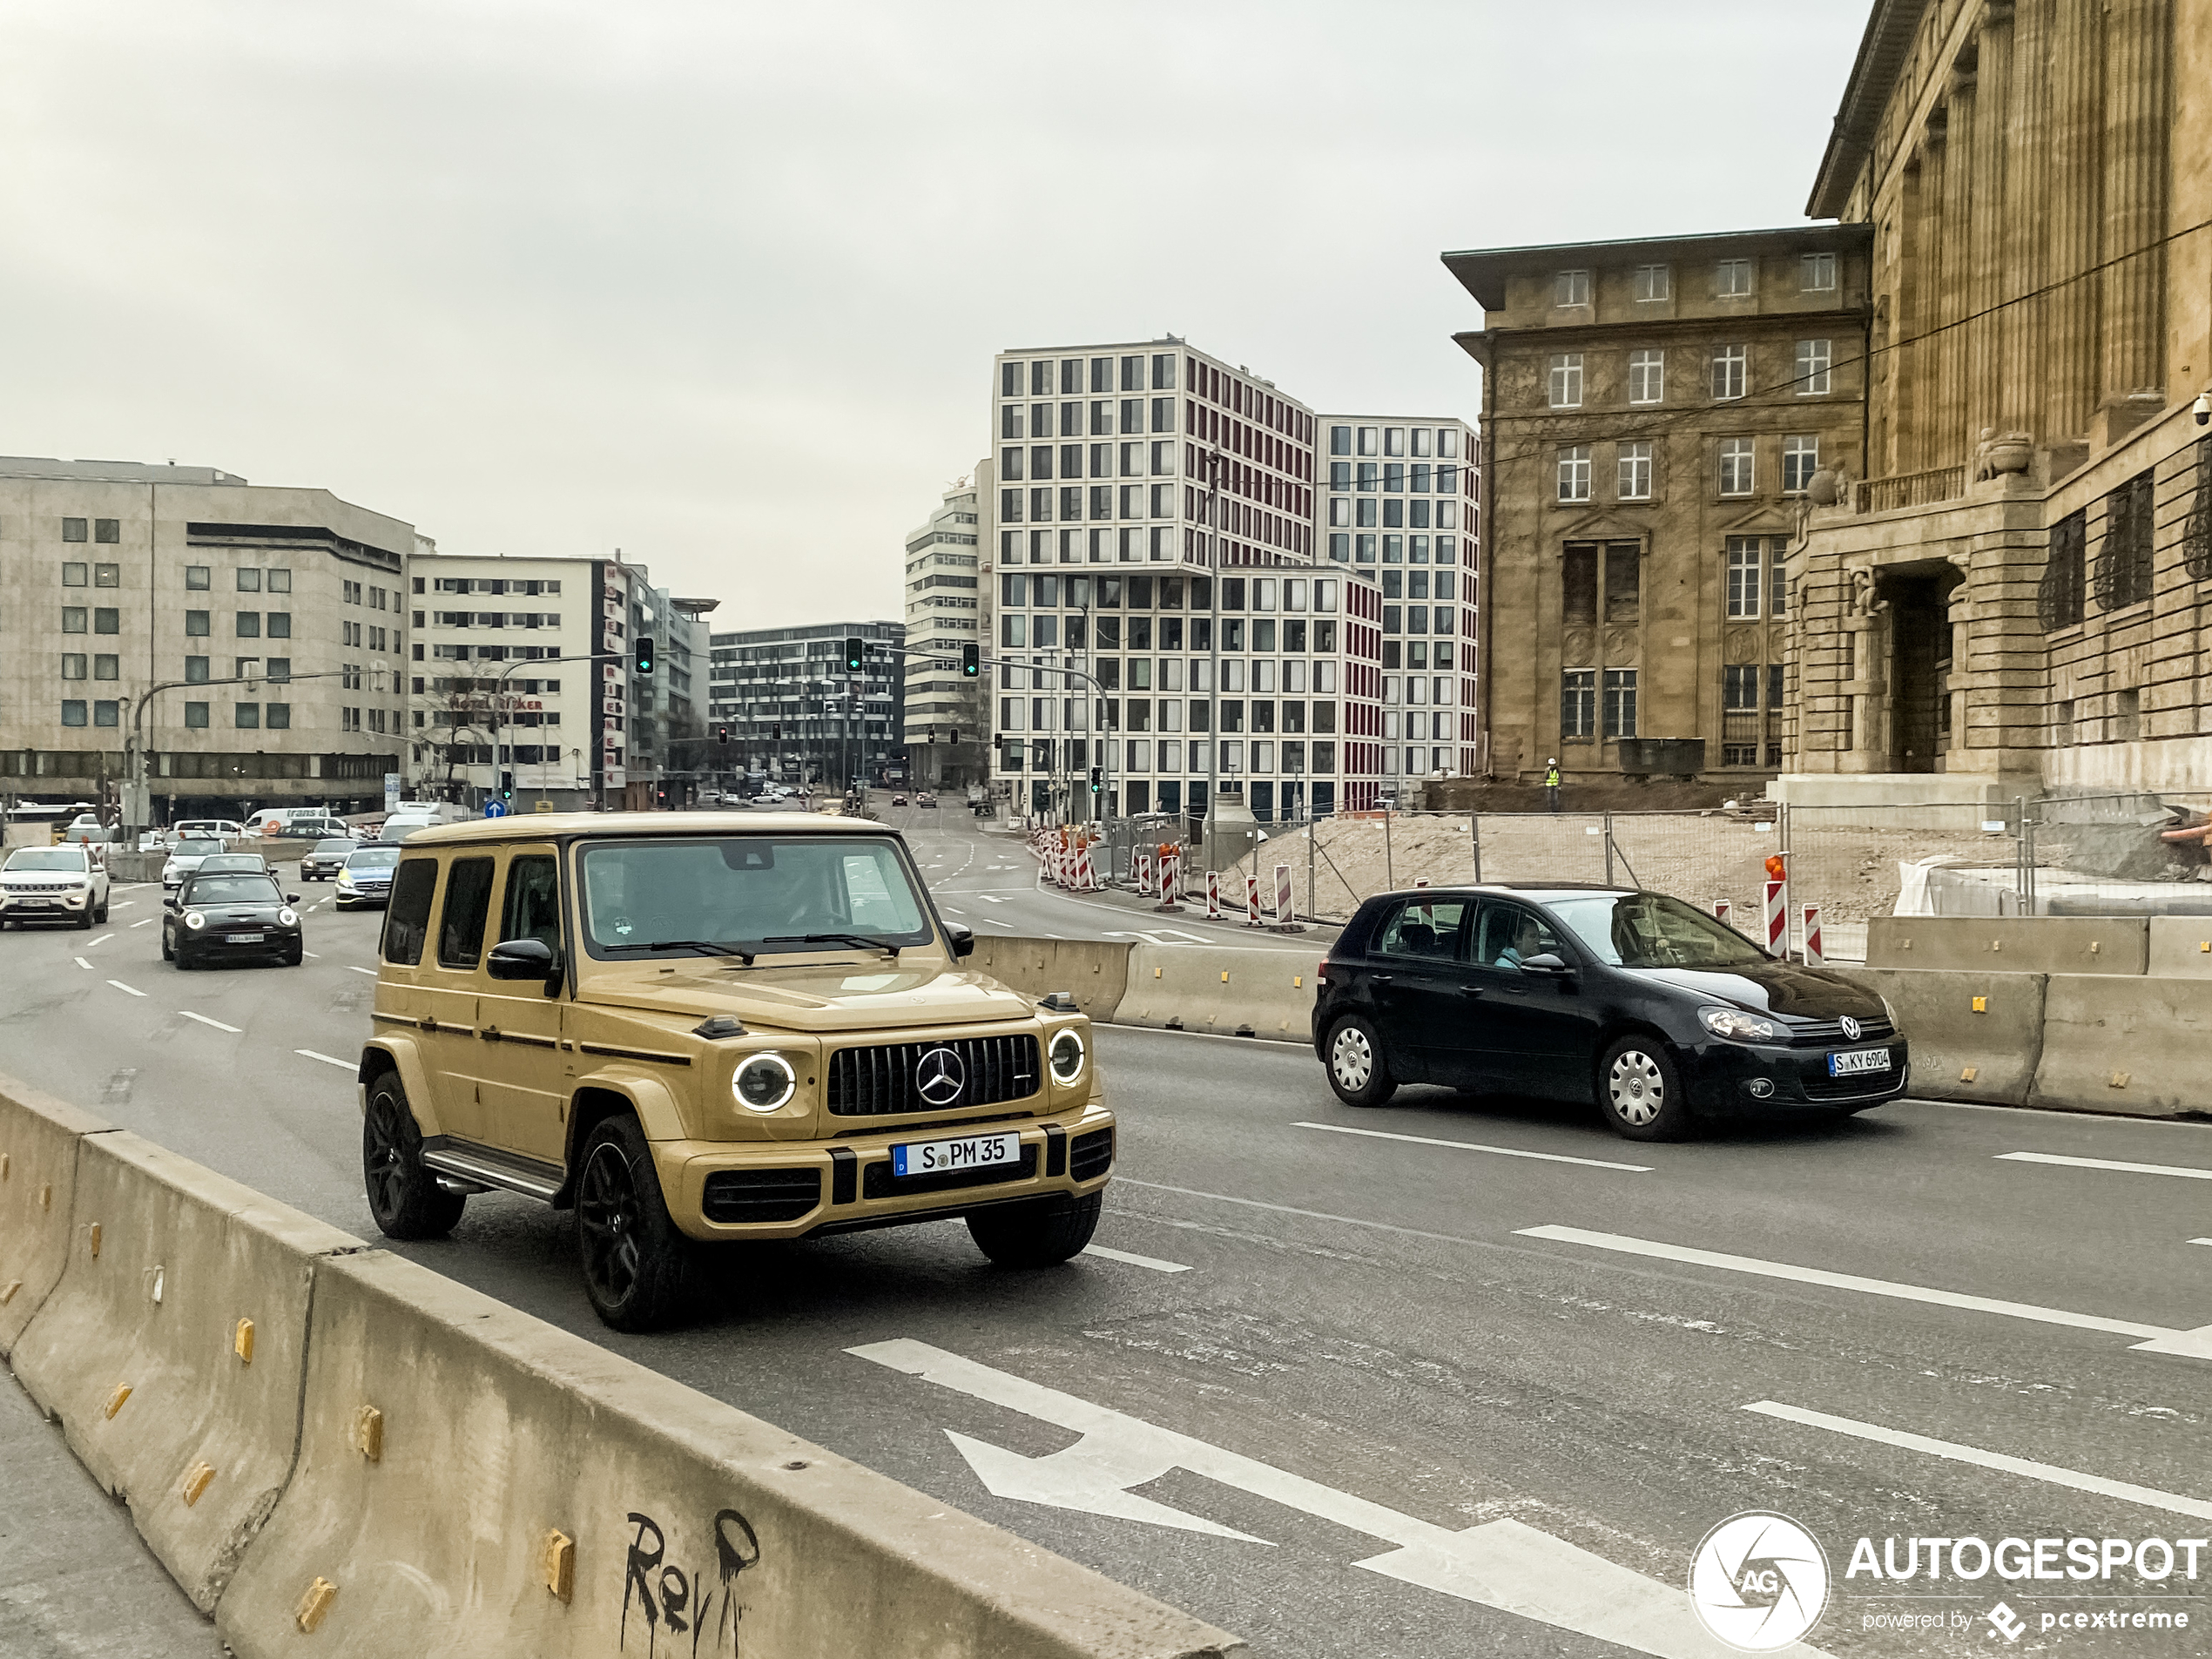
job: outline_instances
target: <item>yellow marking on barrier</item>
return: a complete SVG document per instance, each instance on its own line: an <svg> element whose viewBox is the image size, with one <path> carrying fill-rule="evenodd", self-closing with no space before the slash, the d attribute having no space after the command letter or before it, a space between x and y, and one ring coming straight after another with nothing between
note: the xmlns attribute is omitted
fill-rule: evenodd
<svg viewBox="0 0 2212 1659"><path fill-rule="evenodd" d="M543 1564L546 1588L552 1595L565 1603L572 1600L574 1568L574 1540L556 1528L548 1532L543 1542Z"/></svg>
<svg viewBox="0 0 2212 1659"><path fill-rule="evenodd" d="M1302 988L1303 981L1303 975L1294 975L1293 985L1294 989Z"/></svg>
<svg viewBox="0 0 2212 1659"><path fill-rule="evenodd" d="M10 1164L10 1154L0 1153L0 1182L4 1182L9 1178Z"/></svg>
<svg viewBox="0 0 2212 1659"><path fill-rule="evenodd" d="M22 1280L11 1280L0 1289L0 1306L3 1306L9 1303L20 1288Z"/></svg>
<svg viewBox="0 0 2212 1659"><path fill-rule="evenodd" d="M1157 981L1162 977L1162 970L1159 967L1156 966L1155 970L1155 977Z"/></svg>
<svg viewBox="0 0 2212 1659"><path fill-rule="evenodd" d="M1221 981L1225 984L1229 981L1229 973L1225 970L1221 973Z"/></svg>
<svg viewBox="0 0 2212 1659"><path fill-rule="evenodd" d="M2201 941L2199 946L2200 953L2212 953L2212 941Z"/></svg>
<svg viewBox="0 0 2212 1659"><path fill-rule="evenodd" d="M2115 1089L2125 1089L2128 1085L2132 1074L2123 1071L2115 1071L2110 1075L2107 1086Z"/></svg>
<svg viewBox="0 0 2212 1659"><path fill-rule="evenodd" d="M365 1405L358 1408L355 1415L353 1438L356 1448L366 1460L373 1462L381 1461L383 1436L383 1417L380 1409Z"/></svg>
<svg viewBox="0 0 2212 1659"><path fill-rule="evenodd" d="M149 1272L150 1288L150 1299L158 1305L163 1302L165 1285L165 1268L158 1263Z"/></svg>
<svg viewBox="0 0 2212 1659"><path fill-rule="evenodd" d="M102 1239L102 1230L101 1224L95 1222L89 1224L88 1232L90 1252L92 1258L96 1258L99 1256Z"/></svg>
<svg viewBox="0 0 2212 1659"><path fill-rule="evenodd" d="M1978 1069L1973 1066L1968 1066L1962 1069L1959 1081L1971 1082L1976 1080Z"/></svg>
<svg viewBox="0 0 2212 1659"><path fill-rule="evenodd" d="M1993 940L1991 943L1991 948L1993 952L2001 952L2001 940Z"/></svg>
<svg viewBox="0 0 2212 1659"><path fill-rule="evenodd" d="M1900 948L1905 950L1910 950L1912 947L1912 941L1909 938L1902 939Z"/></svg>
<svg viewBox="0 0 2212 1659"><path fill-rule="evenodd" d="M39 1202L42 1210L51 1209L52 1190L51 1184L41 1184Z"/></svg>
<svg viewBox="0 0 2212 1659"><path fill-rule="evenodd" d="M250 1366L253 1359L254 1325L251 1318L241 1318L238 1321L233 1344L233 1351L237 1358L243 1363Z"/></svg>
<svg viewBox="0 0 2212 1659"><path fill-rule="evenodd" d="M2093 954L2099 954L2101 948L2101 941L2092 941L2089 946L2089 953Z"/></svg>
<svg viewBox="0 0 2212 1659"><path fill-rule="evenodd" d="M304 1633L312 1634L324 1619L337 1593L337 1587L318 1575L304 1593L295 1614L296 1625Z"/></svg>
<svg viewBox="0 0 2212 1659"><path fill-rule="evenodd" d="M1987 996L1978 995L1972 998L1972 1011L1977 1013L1986 1013L1987 1009Z"/></svg>
<svg viewBox="0 0 2212 1659"><path fill-rule="evenodd" d="M118 1386L110 1397L105 1407L105 1419L112 1420L133 1392L131 1384L124 1383Z"/></svg>
<svg viewBox="0 0 2212 1659"><path fill-rule="evenodd" d="M183 1501L188 1507L195 1505L213 1478L215 1472L213 1467L204 1460L195 1462L187 1472L181 1491Z"/></svg>

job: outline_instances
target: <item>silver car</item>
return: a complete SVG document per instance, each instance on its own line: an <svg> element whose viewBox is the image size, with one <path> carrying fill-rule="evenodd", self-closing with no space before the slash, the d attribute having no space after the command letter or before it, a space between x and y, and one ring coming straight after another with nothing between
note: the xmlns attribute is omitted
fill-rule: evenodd
<svg viewBox="0 0 2212 1659"><path fill-rule="evenodd" d="M171 893L181 886L185 877L196 871L204 859L226 851L223 840L207 837L186 835L175 844L163 868L162 880L165 894Z"/></svg>

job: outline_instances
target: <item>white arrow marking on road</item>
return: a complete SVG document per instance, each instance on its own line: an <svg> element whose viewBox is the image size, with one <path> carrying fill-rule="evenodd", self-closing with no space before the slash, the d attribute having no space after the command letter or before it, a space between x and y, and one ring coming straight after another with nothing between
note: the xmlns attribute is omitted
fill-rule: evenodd
<svg viewBox="0 0 2212 1659"><path fill-rule="evenodd" d="M134 996L144 997L146 994L118 981L111 979L106 982L115 988Z"/></svg>
<svg viewBox="0 0 2212 1659"><path fill-rule="evenodd" d="M999 1496L1251 1542L1263 1541L1130 1492L1179 1467L1399 1547L1354 1564L1386 1576L1666 1659L1731 1659L1734 1654L1699 1624L1685 1593L1513 1520L1502 1518L1458 1533L920 1342L901 1339L850 1349L853 1355L1077 1433L1083 1438L1062 1452L1035 1460L947 1431L986 1487ZM1777 1651L1793 1659L1822 1659L1817 1650L1798 1644Z"/></svg>
<svg viewBox="0 0 2212 1659"><path fill-rule="evenodd" d="M1422 1136L1310 1122L1296 1122L1293 1126L1316 1130L1528 1159L1581 1165L1629 1172L1652 1172L1653 1166L1641 1166L1615 1162L1463 1142L1445 1138Z"/></svg>
<svg viewBox="0 0 2212 1659"><path fill-rule="evenodd" d="M294 1049L296 1055L352 1071L356 1069L354 1062L305 1049Z"/></svg>
<svg viewBox="0 0 2212 1659"><path fill-rule="evenodd" d="M99 934L92 940L86 942L86 948L90 948L107 941L114 936L111 933Z"/></svg>
<svg viewBox="0 0 2212 1659"><path fill-rule="evenodd" d="M1743 1410L1994 1470L2009 1473L2200 1519L2212 1520L2212 1502L1898 1430L1772 1401L1759 1401L1745 1406Z"/></svg>
<svg viewBox="0 0 2212 1659"><path fill-rule="evenodd" d="M1142 1267L1165 1273L1178 1273L1190 1270L1187 1265L1136 1254L1121 1251L1091 1244L1082 1253L1123 1264Z"/></svg>
<svg viewBox="0 0 2212 1659"><path fill-rule="evenodd" d="M2093 1170L2168 1176L2212 1181L2212 1168L2184 1167L2028 1152L2012 1152L1995 1156L2000 1160L2019 1161Z"/></svg>

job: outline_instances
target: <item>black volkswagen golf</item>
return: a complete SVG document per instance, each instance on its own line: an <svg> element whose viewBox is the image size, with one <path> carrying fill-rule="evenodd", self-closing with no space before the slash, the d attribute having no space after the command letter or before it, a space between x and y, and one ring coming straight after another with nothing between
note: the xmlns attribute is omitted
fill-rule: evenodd
<svg viewBox="0 0 2212 1659"><path fill-rule="evenodd" d="M1363 903L1318 972L1313 1043L1338 1097L1356 1107L1382 1105L1401 1082L1434 1082L1482 1092L1596 1102L1611 1127L1634 1140L1679 1138L1698 1117L1847 1115L1897 1098L1907 1086L1908 1049L1886 1000L1829 971L1782 961L1702 910L1657 892L1562 885L1494 884L1462 890L1426 889L1381 895Z"/></svg>

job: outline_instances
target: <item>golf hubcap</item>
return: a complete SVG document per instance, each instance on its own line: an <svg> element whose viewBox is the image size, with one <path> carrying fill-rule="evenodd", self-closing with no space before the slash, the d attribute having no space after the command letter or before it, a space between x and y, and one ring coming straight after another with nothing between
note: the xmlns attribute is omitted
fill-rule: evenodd
<svg viewBox="0 0 2212 1659"><path fill-rule="evenodd" d="M1649 1124L1665 1105L1665 1082L1656 1059L1642 1051L1630 1049L1615 1057L1608 1079L1611 1107L1624 1122L1637 1128Z"/></svg>
<svg viewBox="0 0 2212 1659"><path fill-rule="evenodd" d="M1365 1033L1357 1028L1348 1027L1338 1032L1332 1049L1332 1067L1337 1081L1345 1089L1355 1092L1366 1087L1373 1074L1373 1057L1371 1045Z"/></svg>
<svg viewBox="0 0 2212 1659"><path fill-rule="evenodd" d="M578 1217L586 1274L594 1290L610 1305L624 1302L637 1281L640 1263L637 1231L639 1217L637 1190L627 1162L617 1145L603 1144L596 1150L585 1170L578 1202Z"/></svg>

